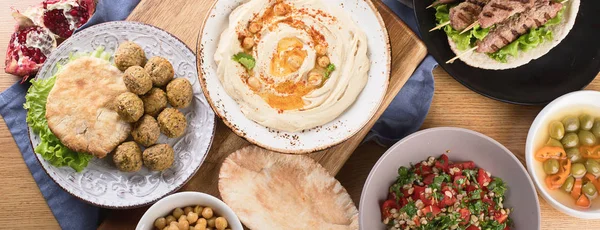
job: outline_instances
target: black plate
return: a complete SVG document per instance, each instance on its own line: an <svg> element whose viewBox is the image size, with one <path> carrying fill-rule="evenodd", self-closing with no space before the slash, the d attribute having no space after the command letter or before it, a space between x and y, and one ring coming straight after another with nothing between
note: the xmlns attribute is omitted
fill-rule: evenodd
<svg viewBox="0 0 600 230"><path fill-rule="evenodd" d="M540 58L518 68L506 70L486 70L472 67L459 60L450 65L444 63L455 56L449 46L446 34L441 30L427 32L436 25L435 18L435 8L425 9L434 0L413 0L414 9L422 39L426 45L430 54L434 57L445 70L459 82L474 91L488 97L501 101L518 104L533 105L546 104L564 94L582 89L588 85L596 76L600 70L600 0L581 0L579 11L573 28L564 40L545 55Z"/></svg>

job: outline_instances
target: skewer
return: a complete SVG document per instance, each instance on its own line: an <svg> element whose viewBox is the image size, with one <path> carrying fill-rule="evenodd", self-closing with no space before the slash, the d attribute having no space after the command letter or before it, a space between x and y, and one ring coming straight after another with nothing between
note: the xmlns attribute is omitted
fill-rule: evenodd
<svg viewBox="0 0 600 230"><path fill-rule="evenodd" d="M476 21L470 25L464 29L464 30L459 33L462 34L470 30L476 26L479 25L478 21Z"/></svg>
<svg viewBox="0 0 600 230"><path fill-rule="evenodd" d="M479 47L477 46L474 47L462 53L451 59L446 62L446 64L448 64L452 63L456 60L465 55L476 50Z"/></svg>
<svg viewBox="0 0 600 230"><path fill-rule="evenodd" d="M428 9L432 7L436 6L438 1L433 1L435 2L430 5L425 8Z"/></svg>
<svg viewBox="0 0 600 230"><path fill-rule="evenodd" d="M445 22L435 27L428 31L431 32L435 30L437 30L451 23L449 22L451 21L446 21L448 22Z"/></svg>

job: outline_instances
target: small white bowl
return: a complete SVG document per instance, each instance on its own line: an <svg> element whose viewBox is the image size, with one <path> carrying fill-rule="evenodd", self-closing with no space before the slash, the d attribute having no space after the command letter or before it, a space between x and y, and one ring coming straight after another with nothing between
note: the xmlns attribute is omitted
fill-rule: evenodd
<svg viewBox="0 0 600 230"><path fill-rule="evenodd" d="M575 200L567 193L561 190L549 190L545 184L545 174L543 170L543 164L535 160L534 155L540 146L539 145L548 139L547 128L550 121L557 120L566 115L576 115L577 110L582 111L599 111L595 113L600 115L600 92L592 91L578 91L561 96L556 99L545 107L536 117L529 130L526 142L526 163L528 171L541 195L551 206L560 211L571 216L584 219L600 219L600 199L596 199L592 201L592 206L587 209L580 208L575 205Z"/></svg>
<svg viewBox="0 0 600 230"><path fill-rule="evenodd" d="M228 207L224 202L213 196L204 193L196 192L179 192L166 197L158 201L147 210L138 223L136 230L150 230L154 229L154 221L158 218L167 216L177 207L183 208L183 207L199 205L211 207L214 211L214 213L226 218L228 223L228 228L235 230L243 230L242 224L231 208Z"/></svg>

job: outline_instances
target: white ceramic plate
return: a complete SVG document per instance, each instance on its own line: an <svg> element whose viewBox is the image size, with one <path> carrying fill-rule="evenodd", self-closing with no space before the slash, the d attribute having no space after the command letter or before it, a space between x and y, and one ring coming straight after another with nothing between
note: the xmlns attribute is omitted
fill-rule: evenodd
<svg viewBox="0 0 600 230"><path fill-rule="evenodd" d="M214 58L220 36L227 26L229 14L247 0L219 0L214 5L204 24L204 28L200 35L200 41L197 47L199 70L202 74L200 80L206 96L214 109L223 120L234 132L253 143L270 150L288 153L308 153L328 148L346 140L361 130L372 117L381 104L387 90L390 72L390 63L391 59L388 33L380 15L370 0L322 0L327 4L344 9L367 35L368 39L368 55L371 62L368 83L353 105L343 114L328 124L299 132L287 132L270 129L256 123L246 117L241 111L238 104L226 93L216 73L217 68Z"/></svg>
<svg viewBox="0 0 600 230"><path fill-rule="evenodd" d="M535 160L535 152L549 139L548 130L548 126L551 121L562 119L565 115L578 115L584 111L597 118L600 113L600 92L594 91L579 91L567 94L556 99L545 107L536 117L529 130L526 142L526 148L525 152L528 171L536 185L541 196L552 206L556 209L564 213L574 217L586 219L600 219L600 198L593 199L591 207L587 209L580 208L575 205L575 200L571 197L570 193L567 193L562 190L549 190L544 182L546 175L543 170L543 163Z"/></svg>
<svg viewBox="0 0 600 230"><path fill-rule="evenodd" d="M145 51L147 57L160 56L167 58L173 65L176 78L185 77L192 83L194 98L191 106L181 111L185 114L188 122L188 127L182 138L170 139L161 134L158 143L167 143L174 147L175 153L175 161L172 167L161 172L153 172L143 167L140 171L133 173L125 173L118 170L112 161L112 154L102 159L94 158L82 172L77 172L68 167L57 168L49 164L38 153L36 156L49 176L61 187L71 194L94 205L109 208L134 208L152 203L164 196L175 191L182 186L194 175L202 163L209 150L215 130L215 117L202 92L195 66L195 55L186 45L172 35L158 28L136 22L110 22L91 27L76 34L61 44L50 56L36 77L43 79L51 77L56 71L56 64L65 62L71 52L80 51L87 52L95 50L98 46L104 46L108 52L114 53L119 44L126 40L132 41L140 45ZM37 146L40 141L39 137L30 130L29 134L33 146Z"/></svg>

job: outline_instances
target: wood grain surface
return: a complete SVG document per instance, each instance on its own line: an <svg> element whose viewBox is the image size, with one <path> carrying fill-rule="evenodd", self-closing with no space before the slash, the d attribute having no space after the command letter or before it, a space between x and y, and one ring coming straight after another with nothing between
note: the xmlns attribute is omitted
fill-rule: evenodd
<svg viewBox="0 0 600 230"><path fill-rule="evenodd" d="M524 163L524 154L526 134L531 123L542 107L530 107L506 104L483 97L469 90L454 80L442 69L438 68L434 72L436 88L432 106L423 128L446 126L453 126L467 128L483 133L499 141L507 147ZM24 162L18 149L3 120L0 124L0 192L0 229L60 229ZM358 205L363 184L371 168L387 148L381 147L370 142L360 146L348 160L336 176ZM575 219L556 211L540 198L542 214L542 229L600 229L600 221ZM41 0L0 0L0 57L4 57L5 52L14 23L10 16L10 6L21 9L39 2ZM177 17L172 21L168 18L158 18L148 22L157 22L161 27L179 25L172 33L197 35L196 25L186 23L185 19ZM188 2L180 1L178 5L168 6L158 4L136 10L135 15L147 14L156 14L160 9L171 10L176 14L191 12ZM0 91L4 90L20 79L0 71ZM600 90L600 80L596 79L586 90ZM135 223L138 219L125 212L123 218ZM223 124L219 124L219 133L225 128ZM190 17L203 17L203 15L195 14ZM225 136L218 139L235 138ZM390 35L398 32L390 30ZM4 64L0 62L0 68Z"/></svg>

